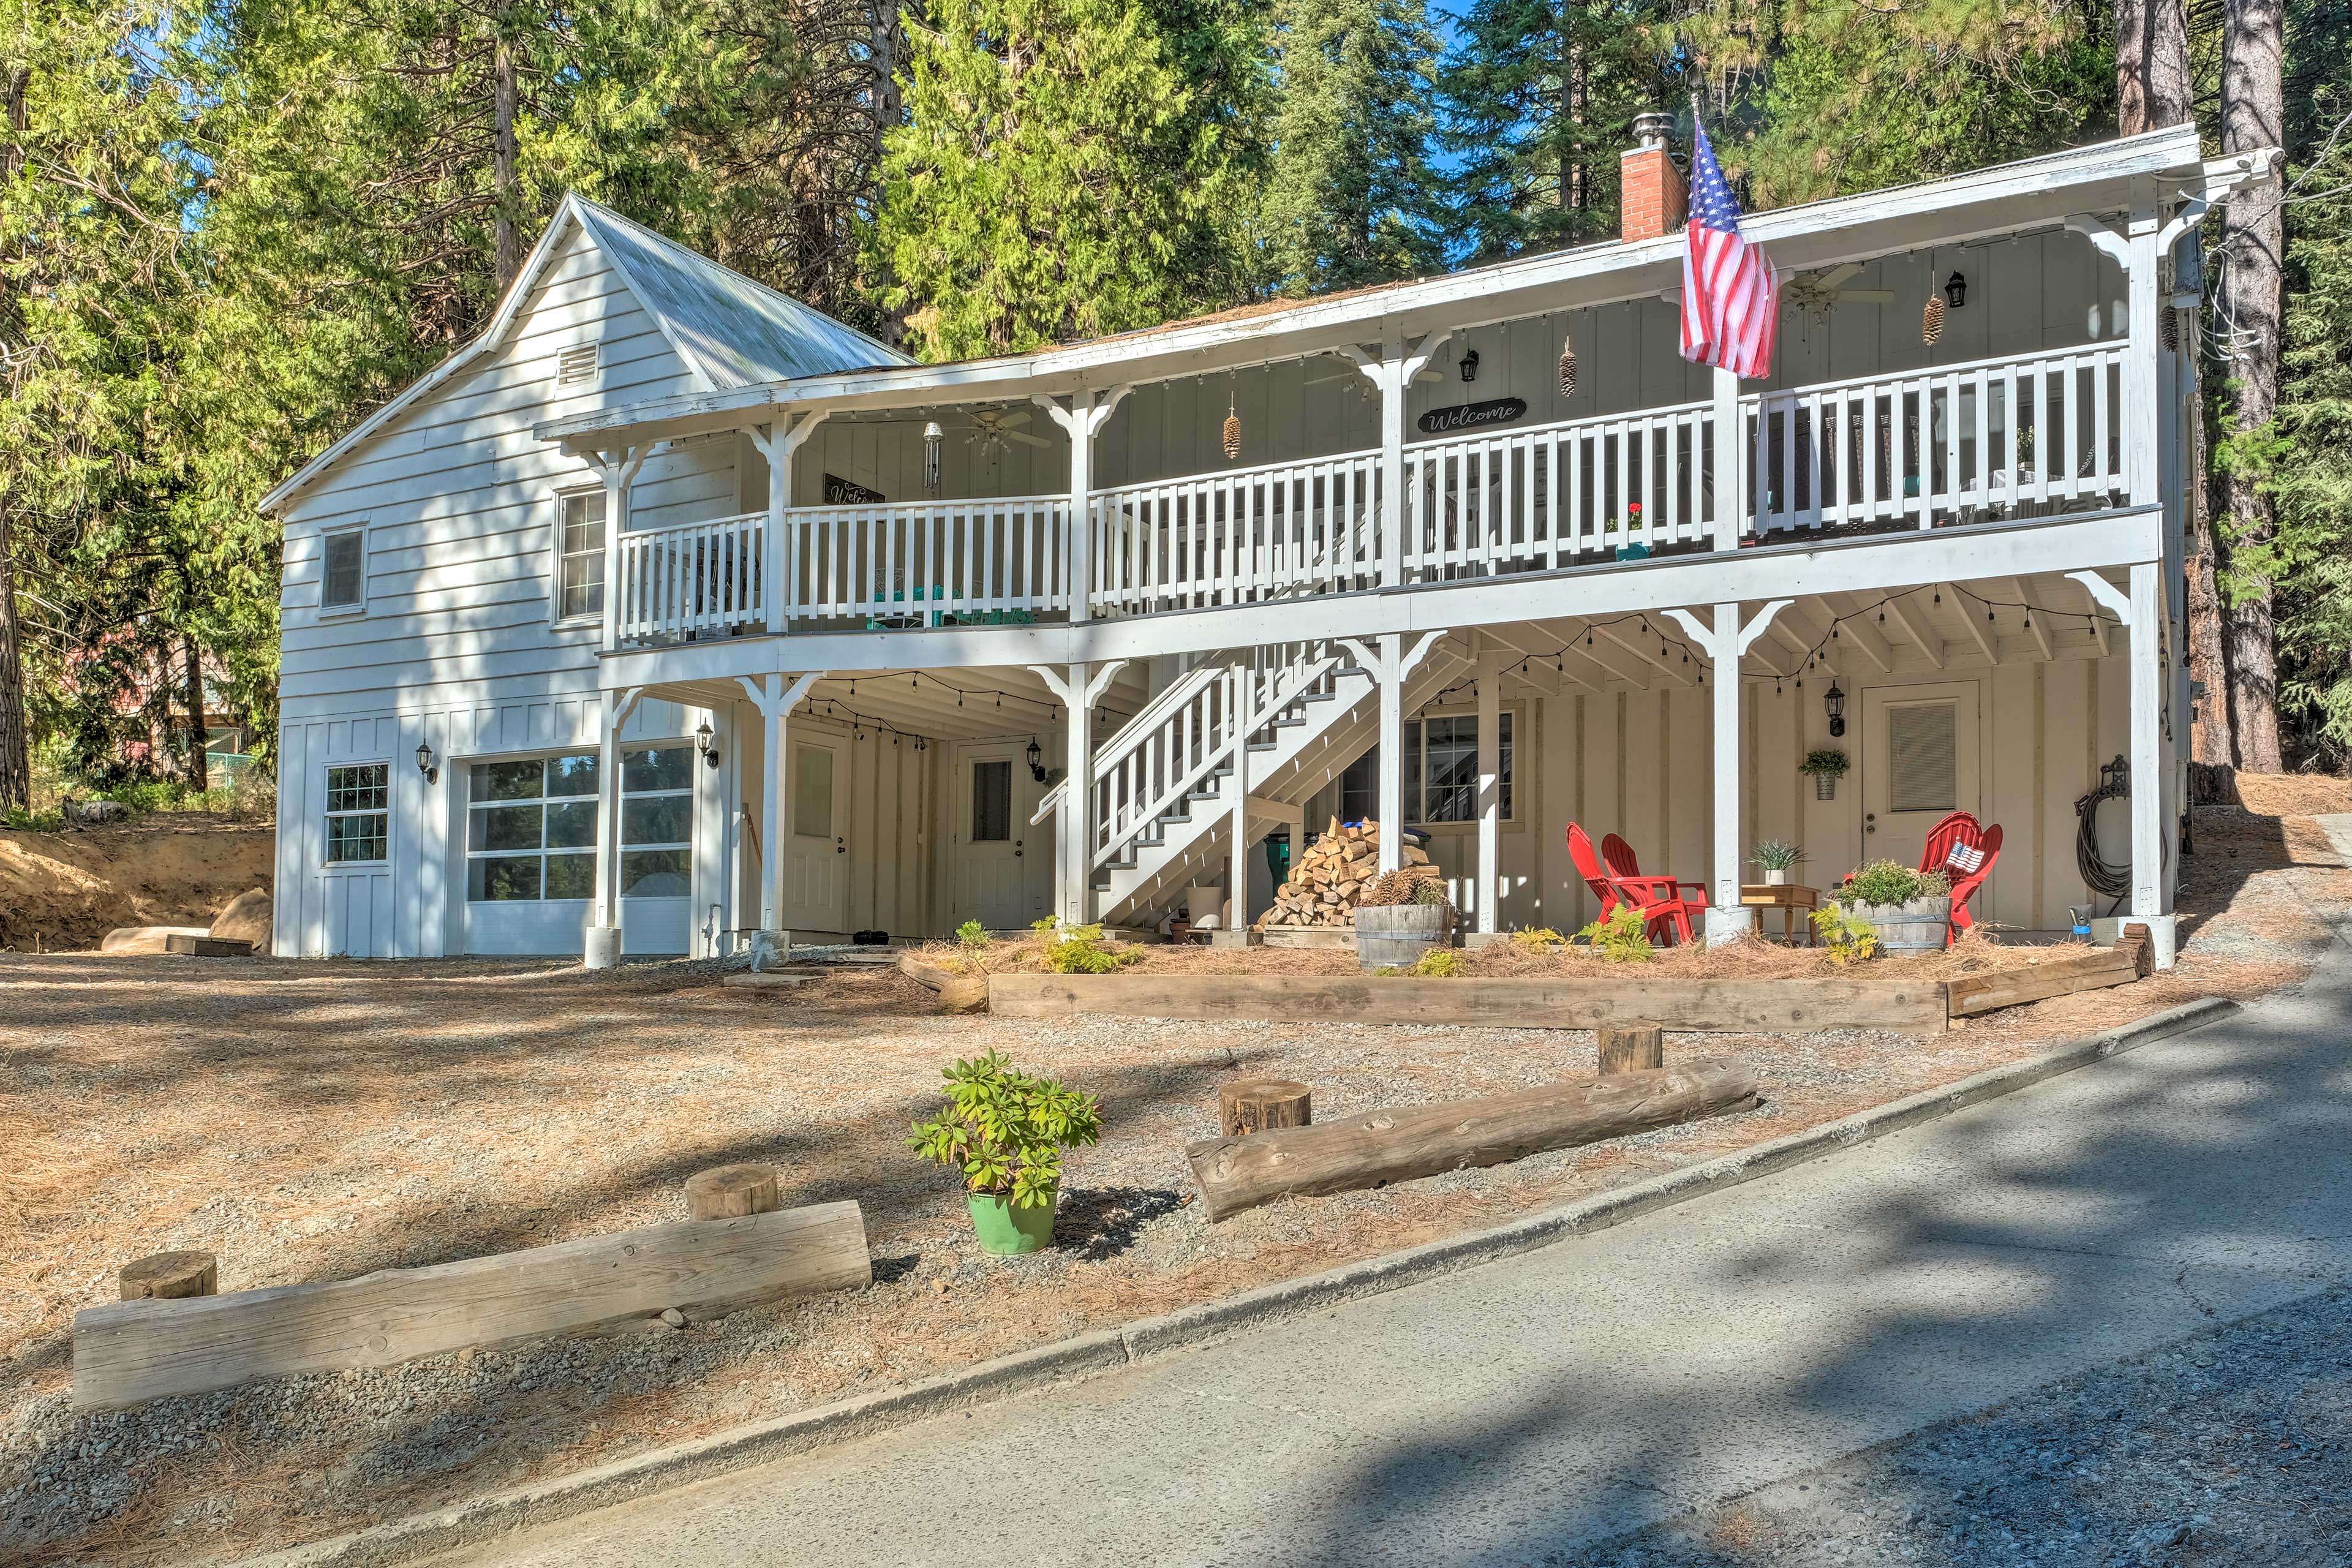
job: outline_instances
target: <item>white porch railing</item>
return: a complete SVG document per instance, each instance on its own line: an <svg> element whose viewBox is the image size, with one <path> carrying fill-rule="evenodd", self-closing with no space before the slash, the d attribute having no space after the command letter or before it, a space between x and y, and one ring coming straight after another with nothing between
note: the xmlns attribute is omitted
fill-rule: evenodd
<svg viewBox="0 0 2352 1568"><path fill-rule="evenodd" d="M1712 530L1712 405L1695 403L1408 447L1404 453L1406 510L1402 569L1407 582L1434 582L1541 570L1621 547L1650 547L1710 537Z"/></svg>
<svg viewBox="0 0 2352 1568"><path fill-rule="evenodd" d="M1908 373L1862 377L1744 397L1742 533L1911 523L1920 527L2123 501L2129 493L2121 403L2128 344L2118 342ZM932 626L1067 616L1075 606L1068 499L1051 496L788 510L778 545L759 514L624 534L617 544L618 637L625 643L678 640L781 625L834 622ZM1416 445L1402 451L1401 583L1436 583L1534 572L1668 547L1711 548L1720 505L1712 404L1689 404ZM1087 499L1089 614L1120 616L1353 591L1383 585L1380 453L1361 452L1098 490ZM782 600L770 605L772 570Z"/></svg>
<svg viewBox="0 0 2352 1568"><path fill-rule="evenodd" d="M1807 386L1747 399L1755 447L1750 488L1756 532L1915 519L1923 528L1982 513L2128 493L2119 415L2126 344L2115 342L2074 350Z"/></svg>
<svg viewBox="0 0 2352 1568"><path fill-rule="evenodd" d="M763 572L768 518L764 512L624 534L618 539L618 636L625 641L662 641L718 635L766 626Z"/></svg>
<svg viewBox="0 0 2352 1568"><path fill-rule="evenodd" d="M1287 643L1259 647L1242 668L1228 660L1200 664L1165 689L1095 752L1090 863L1096 868L1113 860L1217 768L1229 762L1246 736L1240 731L1241 714L1247 711L1252 734L1313 694L1331 692L1341 660L1326 644ZM1069 787L1066 779L1046 794L1030 821L1034 825L1057 810Z"/></svg>
<svg viewBox="0 0 2352 1568"><path fill-rule="evenodd" d="M1379 453L1366 451L1098 490L1091 496L1095 582L1088 603L1098 612L1130 614L1245 603L1304 593L1333 593L1377 585L1380 568L1374 542Z"/></svg>
<svg viewBox="0 0 2352 1568"><path fill-rule="evenodd" d="M1048 496L797 510L786 513L789 612L793 618L907 618L919 625L1031 616L1068 610L1068 497Z"/></svg>

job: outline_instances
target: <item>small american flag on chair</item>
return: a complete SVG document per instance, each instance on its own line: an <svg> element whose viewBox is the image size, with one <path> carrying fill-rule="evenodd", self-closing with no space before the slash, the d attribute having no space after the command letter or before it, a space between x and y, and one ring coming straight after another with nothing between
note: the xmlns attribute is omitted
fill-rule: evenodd
<svg viewBox="0 0 2352 1568"><path fill-rule="evenodd" d="M1738 208L1696 114L1681 313L1682 356L1690 361L1731 370L1743 378L1769 376L1777 327L1778 290L1773 268L1762 251L1746 241L1740 231Z"/></svg>

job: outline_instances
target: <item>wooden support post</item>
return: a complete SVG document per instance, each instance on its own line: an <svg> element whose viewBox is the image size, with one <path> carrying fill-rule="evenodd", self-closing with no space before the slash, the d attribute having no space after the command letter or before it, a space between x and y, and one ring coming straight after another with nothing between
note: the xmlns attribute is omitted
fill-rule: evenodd
<svg viewBox="0 0 2352 1568"><path fill-rule="evenodd" d="M598 795L591 918L584 933L583 966L591 969L615 967L624 952L620 882L622 772L620 735L642 694L642 688L625 690L606 689L601 693L600 710ZM614 588L608 578L608 598Z"/></svg>
<svg viewBox="0 0 2352 1568"><path fill-rule="evenodd" d="M779 1172L774 1166L759 1163L734 1163L703 1171L687 1180L684 1189L692 1220L725 1219L772 1212L780 1207Z"/></svg>
<svg viewBox="0 0 2352 1568"><path fill-rule="evenodd" d="M118 1275L121 1300L175 1300L215 1295L217 1288L217 1266L215 1255L204 1251L184 1250L150 1255L123 1267Z"/></svg>
<svg viewBox="0 0 2352 1568"><path fill-rule="evenodd" d="M1636 1070L1664 1068L1663 1030L1657 1023L1637 1022L1605 1025L1597 1031L1599 1075L1604 1077Z"/></svg>
<svg viewBox="0 0 2352 1568"><path fill-rule="evenodd" d="M1405 685L1444 633L1433 631L1416 634L1409 642L1404 634L1386 633L1369 643L1348 637L1339 639L1375 679L1379 719L1379 819L1381 829L1377 868L1382 875L1402 868L1404 840L1402 710Z"/></svg>
<svg viewBox="0 0 2352 1568"><path fill-rule="evenodd" d="M1476 676L1477 769L1476 889L1474 914L1477 932L1488 935L1498 933L1501 878L1499 868L1499 835L1501 817L1500 706L1499 696L1504 657L1490 638L1483 638Z"/></svg>
<svg viewBox="0 0 2352 1568"><path fill-rule="evenodd" d="M1404 475L1404 449L1410 390L1414 378L1451 334L1438 333L1407 342L1392 326L1376 352L1369 345L1345 347L1341 351L1377 388L1381 398L1381 422L1377 515L1379 532L1377 556L1382 585L1401 586L1404 580L1404 541L1412 509L1407 500Z"/></svg>
<svg viewBox="0 0 2352 1568"><path fill-rule="evenodd" d="M761 563L761 597L767 630L779 636L788 631L792 602L798 595L798 542L788 526L794 456L826 416L821 411L785 423L786 416L763 430L752 430L750 437L769 464L767 518Z"/></svg>
<svg viewBox="0 0 2352 1568"><path fill-rule="evenodd" d="M1740 660L1792 600L1770 600L1743 624L1739 602L1717 603L1707 624L1680 607L1666 612L1708 654L1713 682L1711 896L1705 918L1708 942L1736 940L1753 929L1752 912L1740 903L1741 837Z"/></svg>
<svg viewBox="0 0 2352 1568"><path fill-rule="evenodd" d="M1250 794L1250 739L1259 718L1255 711L1256 674L1251 656L1244 655L1234 666L1234 737L1230 786L1233 792L1230 816L1231 854L1224 931L1245 932L1250 923L1248 851L1251 840L1249 830Z"/></svg>
<svg viewBox="0 0 2352 1568"><path fill-rule="evenodd" d="M1219 1086L1219 1118L1222 1136L1232 1138L1271 1130L1311 1125L1312 1098L1310 1087L1295 1081L1272 1079L1243 1079Z"/></svg>

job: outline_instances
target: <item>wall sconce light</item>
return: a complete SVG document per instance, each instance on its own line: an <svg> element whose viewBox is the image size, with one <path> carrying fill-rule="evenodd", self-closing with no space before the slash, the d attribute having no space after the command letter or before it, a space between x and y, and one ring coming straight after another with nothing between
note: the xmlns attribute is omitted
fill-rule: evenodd
<svg viewBox="0 0 2352 1568"><path fill-rule="evenodd" d="M942 427L936 420L926 423L923 435L924 450L923 488L927 493L937 494L940 484L940 461L943 435Z"/></svg>
<svg viewBox="0 0 2352 1568"><path fill-rule="evenodd" d="M1479 353L1475 348L1466 352L1459 362L1460 379L1465 383L1475 382L1480 360Z"/></svg>
<svg viewBox="0 0 2352 1568"><path fill-rule="evenodd" d="M437 784L439 771L436 762L435 754L428 742L420 742L415 753L416 764L420 773L428 784Z"/></svg>
<svg viewBox="0 0 2352 1568"><path fill-rule="evenodd" d="M1034 736L1025 752L1025 759L1035 782L1043 783L1047 775L1043 763L1043 752L1037 741Z"/></svg>
<svg viewBox="0 0 2352 1568"><path fill-rule="evenodd" d="M1952 310L1964 307L1968 282L1963 274L1956 270L1948 278L1944 287L1944 292Z"/></svg>
<svg viewBox="0 0 2352 1568"><path fill-rule="evenodd" d="M1845 695L1839 687L1833 675L1832 683L1824 696L1824 705L1828 719L1828 730L1832 738L1841 738L1847 732L1844 713Z"/></svg>
<svg viewBox="0 0 2352 1568"><path fill-rule="evenodd" d="M720 763L720 753L714 744L714 731L707 715L698 726L695 735L698 752L708 768L716 769Z"/></svg>

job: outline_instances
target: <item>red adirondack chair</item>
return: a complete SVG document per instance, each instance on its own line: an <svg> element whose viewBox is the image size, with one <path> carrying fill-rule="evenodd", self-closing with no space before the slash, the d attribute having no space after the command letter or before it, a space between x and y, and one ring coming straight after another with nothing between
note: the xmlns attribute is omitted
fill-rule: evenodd
<svg viewBox="0 0 2352 1568"><path fill-rule="evenodd" d="M2002 829L1999 824L1987 827L1968 811L1951 811L1929 830L1917 868L1922 874L1942 870L1950 882L1950 911L1945 943L1949 947L1954 932L1970 930L1976 922L1967 908L1968 900L1992 872L2002 843Z"/></svg>
<svg viewBox="0 0 2352 1568"><path fill-rule="evenodd" d="M1950 880L1951 912L1947 936L1948 947L1953 931L1971 929L1975 922L1967 906L1969 898L1992 872L2002 843L2002 829L1999 824L1987 827L1967 811L1954 811L1940 820L1928 833L1918 868L1922 873L1943 870Z"/></svg>
<svg viewBox="0 0 2352 1568"><path fill-rule="evenodd" d="M1703 913L1707 904L1704 889L1696 883L1679 883L1670 877L1643 877L1631 847L1614 834L1606 837L1598 855L1580 825L1570 823L1566 833L1572 862L1600 901L1601 917L1606 919L1622 901L1643 912L1645 929L1659 938L1671 931L1675 941L1692 941L1691 914ZM1689 887L1693 896L1685 898L1679 889Z"/></svg>

